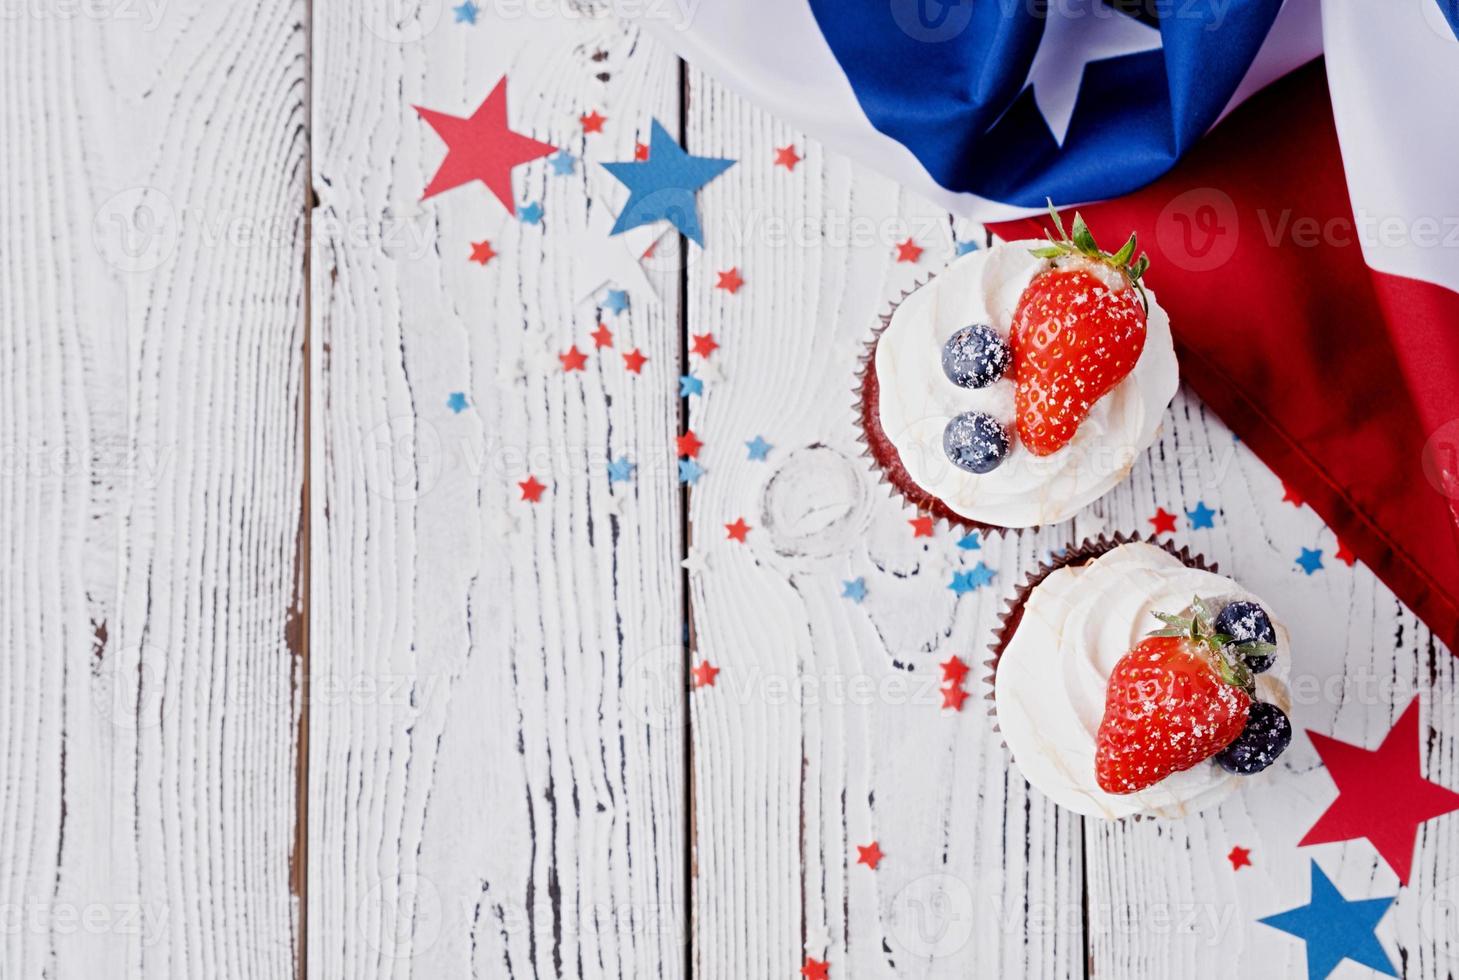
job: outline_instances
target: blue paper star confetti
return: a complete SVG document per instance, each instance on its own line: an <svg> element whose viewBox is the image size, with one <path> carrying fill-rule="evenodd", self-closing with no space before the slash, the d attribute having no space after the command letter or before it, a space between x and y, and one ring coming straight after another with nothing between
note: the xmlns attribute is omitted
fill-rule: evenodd
<svg viewBox="0 0 1459 980"><path fill-rule="evenodd" d="M1346 959L1371 968L1384 975L1397 976L1390 959L1373 931L1397 896L1359 900L1346 900L1314 860L1311 865L1311 897L1308 904L1257 921L1302 939L1306 945L1308 980L1324 980Z"/></svg>
<svg viewBox="0 0 1459 980"><path fill-rule="evenodd" d="M996 573L981 560L974 568L954 572L952 582L947 586L959 596L978 589L991 583Z"/></svg>
<svg viewBox="0 0 1459 980"><path fill-rule="evenodd" d="M692 373L680 376L679 381L679 397L686 397L697 395L703 396L703 384L702 380L696 377Z"/></svg>
<svg viewBox="0 0 1459 980"><path fill-rule="evenodd" d="M1212 528L1215 511L1211 510L1203 500L1198 502L1195 509L1186 512L1192 529Z"/></svg>
<svg viewBox="0 0 1459 980"><path fill-rule="evenodd" d="M561 149L548 159L555 175L571 175L574 171L577 158L565 149Z"/></svg>
<svg viewBox="0 0 1459 980"><path fill-rule="evenodd" d="M463 411L468 407L468 401L466 395L462 392L451 392L447 400L447 407L453 412L458 414Z"/></svg>
<svg viewBox="0 0 1459 980"><path fill-rule="evenodd" d="M695 484L704 472L703 468L692 459L680 459L678 463L678 478L681 483L691 485Z"/></svg>
<svg viewBox="0 0 1459 980"><path fill-rule="evenodd" d="M980 536L975 532L964 535L958 542L957 547L962 550L977 550L981 548L981 543Z"/></svg>
<svg viewBox="0 0 1459 980"><path fill-rule="evenodd" d="M625 311L629 305L627 292L619 289L608 289L603 305L603 310L617 315Z"/></svg>
<svg viewBox="0 0 1459 980"><path fill-rule="evenodd" d="M757 435L754 439L746 442L748 453L748 459L754 461L763 461L767 459L769 451L774 447L764 440L763 436Z"/></svg>
<svg viewBox="0 0 1459 980"><path fill-rule="evenodd" d="M520 219L523 223L536 225L541 222L543 215L543 209L540 203L535 202L526 205L519 210L518 215Z"/></svg>
<svg viewBox="0 0 1459 980"><path fill-rule="evenodd" d="M976 242L970 241L960 241L955 243L955 255L959 257L975 250L979 247Z"/></svg>
<svg viewBox="0 0 1459 980"><path fill-rule="evenodd" d="M1319 549L1310 549L1303 547L1295 563L1300 566L1307 575L1311 575L1324 567L1322 559L1323 551Z"/></svg>
<svg viewBox="0 0 1459 980"><path fill-rule="evenodd" d="M465 0L461 4L453 8L453 11L456 23L464 23L472 25L476 24L479 10L478 6L471 0Z"/></svg>
<svg viewBox="0 0 1459 980"><path fill-rule="evenodd" d="M608 463L607 470L610 483L621 482L629 482L632 478L636 466L625 457L621 457Z"/></svg>
<svg viewBox="0 0 1459 980"><path fill-rule="evenodd" d="M843 581L843 588L842 597L850 599L859 604L863 601L867 593L867 589L864 577L859 577L855 579Z"/></svg>
<svg viewBox="0 0 1459 980"><path fill-rule="evenodd" d="M733 159L699 157L687 154L658 121L652 123L648 160L605 163L604 167L629 189L630 195L610 233L617 234L642 225L667 219L682 234L702 247L704 243L695 196L696 191L735 163Z"/></svg>

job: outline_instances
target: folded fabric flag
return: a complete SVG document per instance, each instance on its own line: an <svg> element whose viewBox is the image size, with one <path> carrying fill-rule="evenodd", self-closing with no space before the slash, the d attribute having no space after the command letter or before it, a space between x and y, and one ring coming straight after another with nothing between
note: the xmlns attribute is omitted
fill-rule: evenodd
<svg viewBox="0 0 1459 980"><path fill-rule="evenodd" d="M1044 200L1079 208L1094 229L1116 237L1133 228L1152 257L1152 284L1171 315L1186 381L1451 648L1459 648L1459 182L1452 175L1459 147L1459 0L1063 0L1056 4L961 0L743 0L695 7L686 21L643 21L687 59L821 139L1005 237L1041 237Z"/></svg>

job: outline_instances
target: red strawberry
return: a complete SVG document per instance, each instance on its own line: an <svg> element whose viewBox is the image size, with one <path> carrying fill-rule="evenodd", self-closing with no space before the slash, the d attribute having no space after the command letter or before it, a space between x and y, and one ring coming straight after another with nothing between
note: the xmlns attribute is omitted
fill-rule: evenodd
<svg viewBox="0 0 1459 980"><path fill-rule="evenodd" d="M1126 794L1145 789L1175 772L1186 770L1224 749L1243 732L1252 702L1249 675L1238 659L1228 659L1221 646L1229 637L1213 635L1199 600L1192 619L1160 616L1173 626L1142 641L1117 663L1108 681L1105 711L1096 739L1096 782L1105 793Z"/></svg>
<svg viewBox="0 0 1459 980"><path fill-rule="evenodd" d="M1072 238L1067 235L1053 206L1049 207L1060 236L1032 253L1055 263L1035 275L1022 294L1012 317L1011 336L1016 393L1015 402L1017 429L1023 442L1035 456L1050 455L1070 441L1092 405L1122 381L1134 367L1144 346L1147 305L1140 278L1149 264L1145 254L1131 262L1137 242L1134 234L1116 254L1101 251L1079 214L1075 215Z"/></svg>

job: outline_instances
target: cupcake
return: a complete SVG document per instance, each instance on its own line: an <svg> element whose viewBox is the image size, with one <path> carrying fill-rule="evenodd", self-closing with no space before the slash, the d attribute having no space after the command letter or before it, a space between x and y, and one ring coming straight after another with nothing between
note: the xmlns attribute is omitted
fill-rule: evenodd
<svg viewBox="0 0 1459 980"><path fill-rule="evenodd" d="M1014 761L1028 782L1057 804L1086 816L1114 819L1132 815L1179 817L1218 803L1272 764L1291 741L1288 631L1272 615L1271 606L1187 551L1134 540L1101 538L1067 551L1057 564L1041 568L1013 597L992 651L993 714Z"/></svg>
<svg viewBox="0 0 1459 980"><path fill-rule="evenodd" d="M1016 241L969 253L895 304L873 341L863 365L857 408L868 455L888 483L918 508L967 527L1022 528L1064 521L1123 481L1137 457L1152 444L1179 381L1168 316L1142 281L1148 262L1143 254L1136 260L1134 236L1115 254L1101 251L1078 215L1071 235L1048 241Z"/></svg>

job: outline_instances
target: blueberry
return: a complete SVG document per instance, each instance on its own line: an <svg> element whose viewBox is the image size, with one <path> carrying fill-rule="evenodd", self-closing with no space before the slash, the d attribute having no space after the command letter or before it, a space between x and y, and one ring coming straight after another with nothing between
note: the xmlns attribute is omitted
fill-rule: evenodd
<svg viewBox="0 0 1459 980"><path fill-rule="evenodd" d="M1213 624L1216 632L1230 636L1235 643L1255 641L1274 645L1277 639L1275 630L1265 610L1256 603L1248 601L1234 601L1223 608ZM1255 673L1261 673L1270 668L1275 658L1274 653L1245 654L1246 665Z"/></svg>
<svg viewBox="0 0 1459 980"><path fill-rule="evenodd" d="M1008 454L1010 443L1006 428L990 415L974 412L965 412L954 417L948 422L943 435L943 450L957 467L972 473L979 474L986 473L996 468Z"/></svg>
<svg viewBox="0 0 1459 980"><path fill-rule="evenodd" d="M990 326L978 324L961 328L946 341L941 358L943 370L950 381L962 387L976 389L986 387L1001 377L1011 361L1011 350Z"/></svg>
<svg viewBox="0 0 1459 980"><path fill-rule="evenodd" d="M1245 775L1255 774L1269 767L1287 747L1292 737L1292 727L1285 713L1275 705L1256 701L1251 705L1247 722L1241 734L1229 745L1215 756L1217 763L1228 772Z"/></svg>

